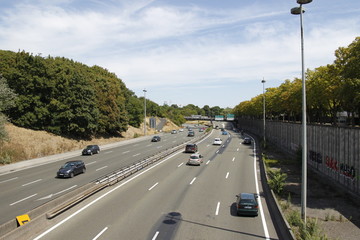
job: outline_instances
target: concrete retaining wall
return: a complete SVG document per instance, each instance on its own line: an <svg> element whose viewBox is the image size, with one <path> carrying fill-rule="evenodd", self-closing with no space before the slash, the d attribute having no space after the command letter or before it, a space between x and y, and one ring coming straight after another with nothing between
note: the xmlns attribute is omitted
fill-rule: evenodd
<svg viewBox="0 0 360 240"><path fill-rule="evenodd" d="M309 167L313 170L313 174L317 174L323 178L329 178L331 182L336 184L348 192L355 195L360 196L360 128L341 127L318 125L307 125L307 162ZM299 123L293 123L273 121L266 121L266 141L291 154L295 154L301 148L302 142L302 125ZM263 120L238 119L238 127L262 137L263 135Z"/></svg>

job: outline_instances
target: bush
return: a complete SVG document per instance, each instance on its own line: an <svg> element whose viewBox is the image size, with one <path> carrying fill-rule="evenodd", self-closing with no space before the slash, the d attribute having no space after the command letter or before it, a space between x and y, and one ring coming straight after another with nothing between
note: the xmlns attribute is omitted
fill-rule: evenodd
<svg viewBox="0 0 360 240"><path fill-rule="evenodd" d="M302 220L302 224L300 228L299 227L300 238L304 240L326 240L328 239L327 236L322 234L322 231L319 224L318 225L317 219L314 219L308 218L305 226Z"/></svg>
<svg viewBox="0 0 360 240"><path fill-rule="evenodd" d="M12 162L11 157L8 153L5 153L1 155L0 158L0 164L6 165L4 164L10 164Z"/></svg>
<svg viewBox="0 0 360 240"><path fill-rule="evenodd" d="M281 170L270 170L268 173L270 178L268 182L272 190L277 194L281 194L285 185L285 181L287 177L287 175L286 173L282 173Z"/></svg>

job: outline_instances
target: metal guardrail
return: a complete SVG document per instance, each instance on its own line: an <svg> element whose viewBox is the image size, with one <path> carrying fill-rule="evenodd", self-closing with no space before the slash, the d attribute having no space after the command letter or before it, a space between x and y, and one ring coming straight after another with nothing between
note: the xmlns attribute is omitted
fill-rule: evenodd
<svg viewBox="0 0 360 240"><path fill-rule="evenodd" d="M137 172L154 163L178 151L185 146L188 142L196 142L206 137L208 134L207 132L199 137L193 138L189 141L187 141L175 147L173 147L157 154L149 157L143 160L141 160L130 165L116 170L99 178L94 181L95 185L90 187L82 192L71 198L65 202L55 208L50 211L52 212L45 213L48 219L52 218L65 211L91 195L109 186L113 185Z"/></svg>
<svg viewBox="0 0 360 240"><path fill-rule="evenodd" d="M128 166L118 169L95 180L96 184L102 184L113 185L127 177L148 166L155 162L156 162L176 152L185 147L186 144L190 142L197 142L201 140L206 137L209 133L208 132L204 134L203 134L199 137L193 138L189 141L187 141L175 147L171 148L152 156Z"/></svg>

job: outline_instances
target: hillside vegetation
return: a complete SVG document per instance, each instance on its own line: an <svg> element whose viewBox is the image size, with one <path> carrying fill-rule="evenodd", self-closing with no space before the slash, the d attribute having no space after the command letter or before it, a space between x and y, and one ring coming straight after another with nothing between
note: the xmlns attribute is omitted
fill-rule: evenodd
<svg viewBox="0 0 360 240"><path fill-rule="evenodd" d="M91 142L116 138L122 139L127 132L141 127L144 117L144 97L137 97L134 92L128 89L122 80L108 70L96 65L91 67L81 63L62 57L43 57L39 55L35 56L24 51L15 52L0 50L0 162L7 163L59 152L58 148L62 150L78 149ZM217 106L213 107L206 105L202 108L191 104L181 107L174 104L170 106L166 105L161 106L146 98L146 117L152 117L167 118L178 126L185 122L184 116L197 115L204 115L209 116L230 114L231 109L223 109ZM26 141L30 144L34 144L31 150L26 150L21 141L12 141L18 137L11 133L8 126L13 130L16 126L22 128L53 135L39 136L44 141L37 144L33 143L35 137L29 137ZM44 144L49 136L56 136L60 144L47 143L41 151L35 150L36 146ZM5 128L6 123L12 123ZM26 133L17 133L21 136Z"/></svg>
<svg viewBox="0 0 360 240"><path fill-rule="evenodd" d="M3 142L0 146L0 164L7 164L29 159L35 158L82 149L87 145L92 144L104 145L105 144L122 141L138 137L144 134L143 125L142 123L138 129L128 125L127 131L123 132L121 136L104 138L105 137L94 138L90 140L76 140L60 136L41 130L34 130L18 127L9 123L5 125L5 129L8 134L8 141ZM168 120L163 129L166 132L174 129L178 129L179 127L170 121ZM155 130L147 127L147 134L154 134Z"/></svg>

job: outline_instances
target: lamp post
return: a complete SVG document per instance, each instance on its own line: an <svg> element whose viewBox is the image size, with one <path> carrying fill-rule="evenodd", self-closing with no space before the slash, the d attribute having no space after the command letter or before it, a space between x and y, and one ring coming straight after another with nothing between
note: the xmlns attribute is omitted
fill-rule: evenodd
<svg viewBox="0 0 360 240"><path fill-rule="evenodd" d="M148 91L144 89L143 91L144 93L144 136L146 136L146 92Z"/></svg>
<svg viewBox="0 0 360 240"><path fill-rule="evenodd" d="M264 141L263 146L266 147L266 135L265 137L266 131L266 124L265 117L266 119L265 104L265 82L266 82L263 77L263 80L261 81L263 84L263 143Z"/></svg>
<svg viewBox="0 0 360 240"><path fill-rule="evenodd" d="M303 14L305 11L302 6L303 4L307 4L312 2L312 0L297 0L297 3L301 5L299 7L295 7L291 9L291 14L300 15L300 19L301 41L301 52L302 74L302 176L301 199L301 216L305 224L306 222L306 216L307 184L307 131L306 118L307 120L306 111L306 90L305 79L304 56L304 48L303 25Z"/></svg>

